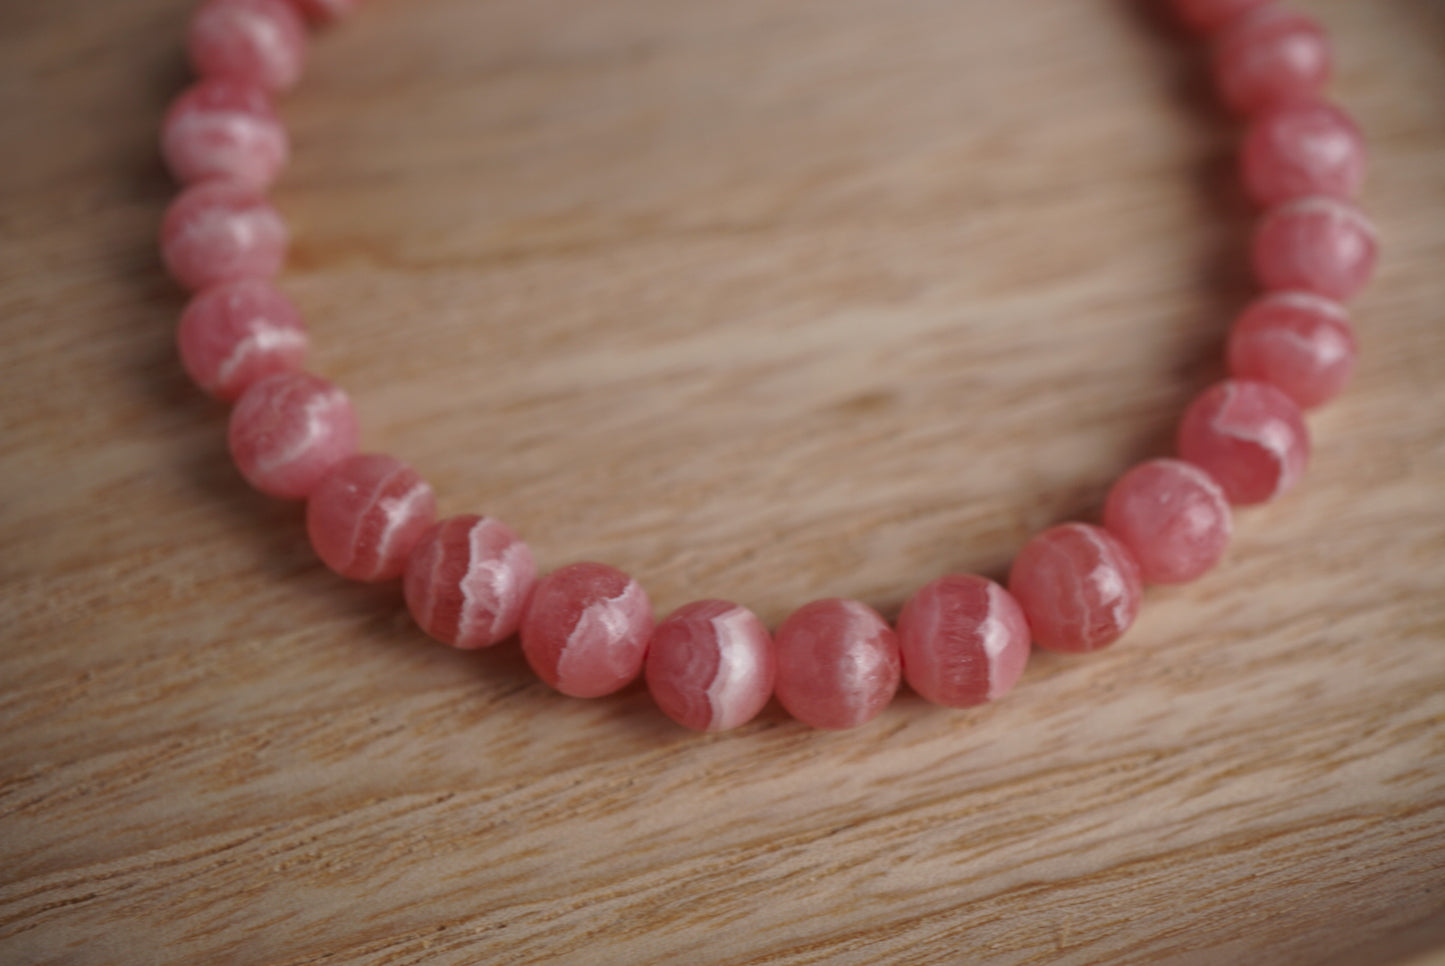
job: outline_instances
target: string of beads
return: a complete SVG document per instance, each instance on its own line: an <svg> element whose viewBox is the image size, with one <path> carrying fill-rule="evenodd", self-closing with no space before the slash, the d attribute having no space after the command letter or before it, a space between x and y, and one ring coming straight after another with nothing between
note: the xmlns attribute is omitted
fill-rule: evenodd
<svg viewBox="0 0 1445 966"><path fill-rule="evenodd" d="M1337 396L1354 370L1356 346L1344 304L1370 279L1377 256L1375 232L1354 203L1366 171L1363 139L1349 116L1321 98L1333 64L1329 39L1315 20L1274 0L1172 0L1178 19L1211 47L1217 93L1245 123L1240 177L1263 213L1254 238L1253 263L1262 294L1235 322L1228 344L1229 378L1207 389L1188 407L1177 433L1177 458L1151 460L1126 471L1108 494L1101 525L1073 521L1043 531L1022 547L1005 587L977 575L946 575L926 585L907 601L895 627L859 600L825 599L801 606L772 634L753 613L732 601L697 600L656 623L649 596L627 573L600 563L576 563L540 577L529 546L496 518L468 515L437 521L433 490L412 468L390 456L358 453L358 420L344 391L302 368L308 341L300 313L273 283L284 262L289 229L264 195L289 160L289 140L272 101L301 78L311 26L352 14L358 0L208 0L190 21L189 53L200 80L178 98L164 122L162 153L184 189L165 215L161 248L172 276L195 293L179 324L182 364L201 388L233 405L228 444L239 471L256 489L281 499L306 501L306 525L316 553L335 573L357 581L403 581L406 605L423 631L454 648L484 649L518 634L527 660L546 684L577 698L611 694L642 675L661 710L684 726L704 730L732 729L752 719L774 694L794 717L819 728L850 729L879 715L904 679L924 698L948 707L969 707L1000 697L1018 681L1033 645L1062 652L1089 652L1116 642L1137 619L1143 585L1196 580L1220 560L1231 534L1231 506L1264 503L1295 487L1306 468L1311 443L1302 413Z"/></svg>

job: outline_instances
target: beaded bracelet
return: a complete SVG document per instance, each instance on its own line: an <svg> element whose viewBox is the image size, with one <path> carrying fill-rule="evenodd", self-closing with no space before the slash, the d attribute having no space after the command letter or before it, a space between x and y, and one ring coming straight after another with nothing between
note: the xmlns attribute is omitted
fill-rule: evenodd
<svg viewBox="0 0 1445 966"><path fill-rule="evenodd" d="M1343 306L1372 275L1378 250L1372 226L1352 203L1364 178L1364 141L1350 118L1320 97L1333 61L1327 36L1315 21L1272 0L1170 0L1184 25L1211 43L1217 91L1247 123L1240 168L1249 194L1266 211L1256 231L1252 260L1263 294L1234 324L1227 347L1230 377L1206 390L1188 407L1177 434L1178 459L1154 459L1130 469L1111 487L1100 526L1074 522L1050 528L1028 542L1012 565L1007 588L977 575L947 575L923 587L904 606L895 628L861 601L830 599L811 602L788 617L774 635L746 608L720 599L691 602L655 626L650 599L638 583L610 565L578 562L539 578L531 551L506 525L490 517L460 516L437 522L433 490L412 468L386 455L358 455L358 427L350 401L338 387L301 369L308 341L298 311L273 285L287 249L287 226L263 196L288 159L288 138L270 99L300 79L310 20L319 24L351 13L358 0L208 0L190 22L189 52L201 80L177 100L164 123L162 153L184 190L165 215L161 246L170 274L195 293L180 322L178 342L185 369L204 390L234 405L228 442L239 471L255 488L280 499L305 500L310 543L332 571L360 582L403 579L406 605L423 631L458 649L483 649L518 634L527 660L544 682L570 696L610 695L642 674L662 712L690 729L727 730L751 720L774 693L789 713L816 728L849 729L877 716L905 678L922 697L948 707L967 707L998 698L1019 680L1033 645L1060 652L1088 652L1116 642L1137 617L1143 585L1195 580L1220 560L1231 533L1231 506L1266 502L1295 486L1306 467L1310 442L1301 411L1333 399L1351 376L1357 349Z"/></svg>

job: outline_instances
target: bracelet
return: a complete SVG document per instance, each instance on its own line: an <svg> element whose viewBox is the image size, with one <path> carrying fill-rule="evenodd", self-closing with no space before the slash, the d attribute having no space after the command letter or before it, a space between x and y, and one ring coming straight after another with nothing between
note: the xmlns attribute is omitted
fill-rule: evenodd
<svg viewBox="0 0 1445 966"><path fill-rule="evenodd" d="M434 492L415 470L391 456L358 453L358 424L344 391L303 369L308 340L299 312L274 285L288 246L288 227L264 195L289 160L289 139L271 100L301 76L310 28L353 13L359 0L207 0L191 20L187 47L200 80L176 100L164 122L161 151L183 190L165 214L160 241L167 269L193 296L180 321L177 341L183 366L202 390L232 403L229 448L240 473L255 489L284 500L305 500L307 534L321 561L344 578L372 582L402 580L407 609L426 634L459 649L487 648L517 634L530 667L551 687L578 698L612 694L642 675L662 712L686 727L715 732L752 720L774 693L790 715L820 729L852 728L878 716L904 680L925 699L949 707L970 707L999 697L1019 681L1032 647L1079 654L1111 645L1135 623L1144 585L1196 580L1221 560L1232 530L1232 507L1267 502L1297 485L1311 447L1302 412L1333 399L1349 380L1358 353L1344 304L1373 274L1378 248L1373 227L1353 203L1365 177L1365 142L1349 116L1320 97L1333 67L1329 39L1316 21L1273 0L1169 0L1182 24L1211 45L1217 93L1246 124L1240 164L1244 186L1262 210L1251 257L1262 295L1234 322L1227 346L1229 375L1190 403L1177 431L1177 458L1151 459L1125 472L1109 491L1100 525L1072 521L1047 529L1023 546L1004 586L977 575L945 575L922 587L904 605L895 627L862 601L826 598L798 608L772 635L752 611L729 601L700 599L656 623L648 595L632 577L604 563L575 563L540 577L529 546L496 518L468 515L437 521Z"/></svg>

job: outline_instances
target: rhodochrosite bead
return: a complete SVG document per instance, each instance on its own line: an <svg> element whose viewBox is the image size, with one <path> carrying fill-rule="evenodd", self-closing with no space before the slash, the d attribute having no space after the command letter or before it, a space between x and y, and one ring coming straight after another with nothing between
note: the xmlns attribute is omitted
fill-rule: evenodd
<svg viewBox="0 0 1445 966"><path fill-rule="evenodd" d="M1358 351L1344 306L1310 293L1276 293L1258 300L1243 313L1232 329L1228 345L1228 358L1231 375L1238 379L1268 382L1292 398L1302 409L1317 407L1340 394L1354 372Z"/></svg>
<svg viewBox="0 0 1445 966"><path fill-rule="evenodd" d="M209 0L194 14L188 34L188 51L193 68L203 77L224 77L251 83L272 91L288 90L301 78L308 42L305 22L294 6L284 0Z"/></svg>
<svg viewBox="0 0 1445 966"><path fill-rule="evenodd" d="M392 580L402 575L413 547L435 519L435 500L432 488L409 466L387 455L363 454L345 459L326 474L307 501L307 530L313 547L326 566L345 578L369 582Z"/></svg>
<svg viewBox="0 0 1445 966"><path fill-rule="evenodd" d="M1030 651L1030 631L1023 612L1016 600L1002 587L982 577L971 575L949 575L934 581L917 592L904 606L897 629L903 672L910 686L928 701L961 709L996 699L1014 686L1025 668Z"/></svg>
<svg viewBox="0 0 1445 966"><path fill-rule="evenodd" d="M221 79L201 82L179 97L166 116L162 133L162 152L173 175L184 184L210 179L225 179L259 189L267 188L280 173L289 156L289 138L265 91L255 85Z"/></svg>
<svg viewBox="0 0 1445 966"><path fill-rule="evenodd" d="M310 495L326 473L357 450L358 427L352 405L344 392L322 378L303 372L281 372L259 380L244 392L230 416L229 443L234 461L244 477L258 490L281 499L303 499Z"/></svg>
<svg viewBox="0 0 1445 966"><path fill-rule="evenodd" d="M1227 547L1233 522L1227 498L1220 485L1199 467L1179 460L1157 459L1135 466L1116 482L1109 493L1104 512L1104 527L1127 547L1138 563L1143 581L1154 584L1177 584L1197 579L1217 564Z"/></svg>
<svg viewBox="0 0 1445 966"><path fill-rule="evenodd" d="M359 5L359 0L294 0L296 6L312 20L323 23L329 23L340 19L354 12Z"/></svg>
<svg viewBox="0 0 1445 966"><path fill-rule="evenodd" d="M417 624L432 637L455 648L471 650L492 646L515 634L521 622L525 604L535 584L536 568L530 548L506 525L495 519L465 514L445 520L425 531L413 548L405 569L404 592L408 608Z"/></svg>
<svg viewBox="0 0 1445 966"><path fill-rule="evenodd" d="M1374 271L1377 255L1377 242L1373 226L1356 207L1333 198L1313 197L1288 203L1272 210L1259 226L1255 238L1253 259L1257 277L1266 289L1277 291L1305 290L1341 302L1346 301L1368 282Z"/></svg>
<svg viewBox="0 0 1445 966"><path fill-rule="evenodd" d="M1358 194L1365 177L1366 161L1364 139L1354 122L1340 109L1322 102L1307 102L1274 109L1260 116L1251 126L1242 150L1242 170L1246 187L1256 202L1267 206L1315 195L1351 200Z"/></svg>
<svg viewBox="0 0 1445 966"><path fill-rule="evenodd" d="M163 258L172 276L181 284L193 290L247 278L273 278L283 265L289 234L283 220L257 190L228 182L206 182L187 189L169 206L162 225L161 244Z"/></svg>
<svg viewBox="0 0 1445 966"><path fill-rule="evenodd" d="M840 730L862 725L882 712L896 692L902 675L897 637L878 613L856 600L826 599L808 604L791 615L775 633L777 668L775 694L788 712L802 722L818 728Z"/></svg>
<svg viewBox="0 0 1445 966"><path fill-rule="evenodd" d="M1288 491L1300 480L1308 462L1310 442L1301 412L1294 402L1277 388L1259 381L1229 380L1210 387L1188 407L1178 433L1178 453L1185 460L1202 468L1221 485L1231 504L1248 505L1266 502Z"/></svg>
<svg viewBox="0 0 1445 966"><path fill-rule="evenodd" d="M1202 33L1212 32L1224 26L1230 21L1251 10L1261 6L1269 0L1173 0L1173 7L1178 18L1188 27Z"/></svg>
<svg viewBox="0 0 1445 966"><path fill-rule="evenodd" d="M226 401L234 401L253 382L273 373L299 368L304 360L308 342L300 314L293 304L267 281L253 279L219 285L205 290L194 297L182 315L178 331L178 346L184 367L195 382L206 391Z"/></svg>
<svg viewBox="0 0 1445 966"><path fill-rule="evenodd" d="M1028 542L1013 563L1008 586L1026 615L1036 645L1050 650L1073 653L1092 652L1115 642L1130 628L1137 616L1143 591L1139 566L1129 550L1106 530L1086 524L1072 523L1051 527Z"/></svg>
<svg viewBox="0 0 1445 966"><path fill-rule="evenodd" d="M1231 22L1218 36L1214 52L1214 63L1216 83L1225 102L1238 112L1248 114L1283 104L1317 97L1328 81L1332 70L1333 58L1328 34L1310 17L1274 4L1268 4Z"/></svg>
<svg viewBox="0 0 1445 966"><path fill-rule="evenodd" d="M737 727L752 719L766 704L774 687L775 665L770 636L761 621L750 611L729 601L707 600L687 604L658 624L648 646L645 668L648 687L660 709L677 723L696 730L719 731Z"/></svg>
<svg viewBox="0 0 1445 966"><path fill-rule="evenodd" d="M634 680L642 669L647 645L655 624L650 600L641 586L620 570L598 563L578 563L555 571L538 582L526 611L521 630L522 647L530 665L545 682L564 694L576 697L598 697L615 692Z"/></svg>

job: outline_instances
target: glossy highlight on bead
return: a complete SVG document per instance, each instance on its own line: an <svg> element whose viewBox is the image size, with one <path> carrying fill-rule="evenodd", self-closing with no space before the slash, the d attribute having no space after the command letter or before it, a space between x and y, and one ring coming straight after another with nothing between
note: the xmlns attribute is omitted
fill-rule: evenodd
<svg viewBox="0 0 1445 966"><path fill-rule="evenodd" d="M205 391L225 401L235 401L251 384L268 375L301 368L309 343L298 309L268 281L254 279L222 284L200 291L185 308L177 333L178 350L187 373Z"/></svg>
<svg viewBox="0 0 1445 966"><path fill-rule="evenodd" d="M228 181L207 181L185 190L168 208L161 229L162 255L171 274L181 285L193 290L249 278L272 279L282 267L290 235L278 212L254 188Z"/></svg>
<svg viewBox="0 0 1445 966"><path fill-rule="evenodd" d="M903 672L911 688L932 703L955 708L971 707L999 698L1017 684L1030 654L1030 631L1022 609L1012 595L998 584L977 575L950 575L935 580L918 591L904 606L897 627Z"/></svg>
<svg viewBox="0 0 1445 966"><path fill-rule="evenodd" d="M1086 653L1111 645L1124 635L1137 618L1142 594L1142 581L1139 565L1127 547L1105 529L1082 523L1068 523L1045 530L1027 543L1012 565L1008 587L1024 611L1036 644L1044 649L1068 653Z"/></svg>
<svg viewBox="0 0 1445 966"><path fill-rule="evenodd" d="M1324 102L1306 102L1273 109L1253 121L1242 148L1241 167L1246 188L1256 202L1267 207L1315 195L1350 201L1358 195L1365 178L1366 164L1364 140L1356 124L1340 109Z"/></svg>
<svg viewBox="0 0 1445 966"><path fill-rule="evenodd" d="M1316 294L1304 292L1281 292L1265 296L1249 306L1235 323L1228 340L1227 355L1231 375L1236 379L1266 382L1282 391L1304 410L1325 404L1342 392L1354 372L1358 349L1345 307Z"/></svg>
<svg viewBox="0 0 1445 966"><path fill-rule="evenodd" d="M1216 82L1223 100L1236 112L1247 115L1284 105L1317 98L1327 83L1333 70L1333 54L1328 35L1314 18L1276 3L1265 3L1225 24L1214 44L1214 65Z"/></svg>
<svg viewBox="0 0 1445 966"><path fill-rule="evenodd" d="M729 601L703 600L683 606L663 620L653 632L644 667L649 690L661 710L679 724L698 731L721 731L739 727L754 718L771 697L776 673L776 664L770 635L760 620L749 610Z"/></svg>
<svg viewBox="0 0 1445 966"><path fill-rule="evenodd" d="M1226 494L1220 485L1201 468L1181 460L1157 459L1138 465L1122 476L1110 490L1104 512L1104 527L1127 547L1138 564L1143 581L1150 584L1180 584L1200 578L1217 564L1227 548L1232 530L1232 515Z"/></svg>
<svg viewBox="0 0 1445 966"><path fill-rule="evenodd" d="M263 493L282 499L303 499L309 496L330 469L357 451L358 426L349 398L339 388L316 376L301 372L280 372L260 380L249 387L232 410L229 426L229 446L236 465L248 482Z"/></svg>
<svg viewBox="0 0 1445 966"><path fill-rule="evenodd" d="M167 114L162 133L162 151L170 171L180 183L190 184L207 180L223 180L258 189L266 189L276 180L289 158L289 137L265 90L253 85L224 78L199 82L178 99Z"/></svg>
<svg viewBox="0 0 1445 966"><path fill-rule="evenodd" d="M511 528L496 519L469 514L450 518L434 525L418 538L407 561L404 577L404 592L408 610L419 627L436 640L464 651L493 646L517 633L527 601L533 590L537 571L532 551Z"/></svg>
<svg viewBox="0 0 1445 966"><path fill-rule="evenodd" d="M1249 505L1271 501L1292 489L1302 479L1310 453L1310 437L1299 409L1287 395L1269 384L1245 380L1227 380L1206 390L1189 407L1181 423L1178 438L1178 452L1183 459L1200 467L1219 483L1232 505Z"/></svg>
<svg viewBox="0 0 1445 966"><path fill-rule="evenodd" d="M1339 302L1348 301L1368 282L1374 272L1378 245L1375 230L1367 218L1354 206L1334 198L1315 196L1284 204L1268 213L1256 233L1254 251L1256 273L1264 288L1273 291L1308 291Z"/></svg>
<svg viewBox="0 0 1445 966"><path fill-rule="evenodd" d="M342 577L365 582L389 581L402 575L413 547L435 519L435 498L432 488L410 467L394 458L377 454L361 454L342 461L324 476L307 501L307 530L313 547L326 565Z"/></svg>
<svg viewBox="0 0 1445 966"><path fill-rule="evenodd" d="M270 91L282 91L294 86L301 76L308 42L305 23L297 9L288 0L209 0L198 9L191 21L188 39L188 50L192 66L201 77L226 78L254 84Z"/></svg>
<svg viewBox="0 0 1445 966"><path fill-rule="evenodd" d="M646 648L654 627L652 604L640 584L615 568L599 563L578 563L556 571L538 581L521 628L523 652L535 672L546 684L572 697L598 697L613 693L632 682L642 671Z"/></svg>
<svg viewBox="0 0 1445 966"><path fill-rule="evenodd" d="M792 614L776 631L777 678L774 692L787 711L800 721L821 729L840 730L861 726L881 713L895 694L902 675L897 636L882 617L866 605L854 600L826 599L810 603Z"/></svg>

